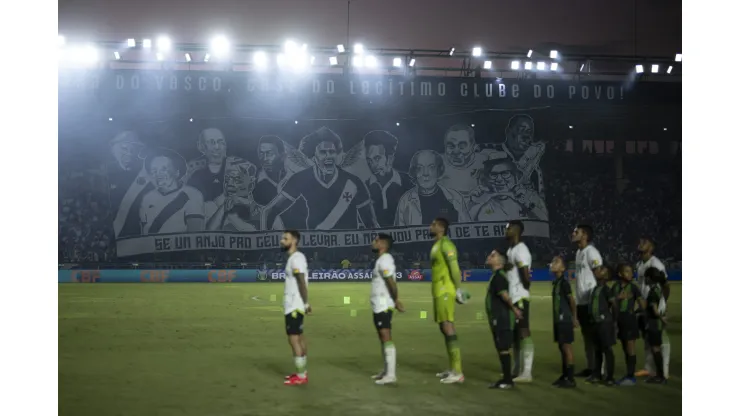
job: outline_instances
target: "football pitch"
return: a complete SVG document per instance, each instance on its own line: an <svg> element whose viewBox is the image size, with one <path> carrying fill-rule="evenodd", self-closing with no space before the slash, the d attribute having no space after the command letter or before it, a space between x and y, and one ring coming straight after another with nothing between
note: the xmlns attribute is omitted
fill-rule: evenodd
<svg viewBox="0 0 740 416"><path fill-rule="evenodd" d="M304 386L282 386L283 376L295 371L286 337L282 309L283 284L59 284L59 412L63 415L318 415L492 415L506 413L518 415L630 415L681 414L681 284L673 283L668 309L669 331L672 346L670 384L611 388L580 383L575 390L563 390L550 387L561 371L558 350L552 339L550 282L532 284L531 326L535 344L534 382L508 391L488 390L487 384L498 379L500 366L486 321L477 315L484 312L485 283L465 283L473 298L455 311L466 382L461 385L441 385L434 374L448 366L444 340L433 320L429 283L399 283L399 292L408 312L393 317L393 336L398 352L398 385L377 387L369 377L383 367L380 345L372 322L368 283L314 283L308 288L314 313L305 320L308 351L309 384ZM620 345L615 346L617 379L625 374L624 357ZM584 368L583 345L578 334L576 341L576 372ZM638 369L643 365L642 340L638 342ZM427 320L419 317L427 310Z"/></svg>

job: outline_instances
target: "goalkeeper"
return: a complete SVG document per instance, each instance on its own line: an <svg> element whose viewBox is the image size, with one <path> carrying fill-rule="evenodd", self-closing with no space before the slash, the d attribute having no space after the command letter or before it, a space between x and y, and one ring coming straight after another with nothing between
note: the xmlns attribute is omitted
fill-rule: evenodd
<svg viewBox="0 0 740 416"><path fill-rule="evenodd" d="M437 374L442 384L462 383L464 380L460 348L458 342L454 322L455 302L462 304L466 301L466 296L461 288L461 274L457 259L457 251L453 242L447 236L450 222L443 218L435 218L430 227L430 234L436 240L430 252L432 273L432 291L434 307L434 318L445 338L446 346L449 359L449 370Z"/></svg>

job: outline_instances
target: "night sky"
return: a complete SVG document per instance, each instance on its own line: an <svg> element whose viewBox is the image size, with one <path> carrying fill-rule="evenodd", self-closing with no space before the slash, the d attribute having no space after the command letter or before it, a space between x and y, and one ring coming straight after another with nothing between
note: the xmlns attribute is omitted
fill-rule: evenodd
<svg viewBox="0 0 740 416"><path fill-rule="evenodd" d="M563 52L653 56L657 55L669 57L681 51L681 2L677 0L508 0L352 0L350 8L350 43L361 42L370 48L445 49L454 46L462 50L479 44L489 51L512 52L556 48ZM155 37L160 34L167 34L176 42L207 43L215 34L224 34L237 44L280 44L288 38L318 46L330 46L347 42L347 0L131 0L116 2L93 0L59 0L59 31L71 41L102 40L123 40L129 37ZM637 41L635 50L635 4L637 12Z"/></svg>

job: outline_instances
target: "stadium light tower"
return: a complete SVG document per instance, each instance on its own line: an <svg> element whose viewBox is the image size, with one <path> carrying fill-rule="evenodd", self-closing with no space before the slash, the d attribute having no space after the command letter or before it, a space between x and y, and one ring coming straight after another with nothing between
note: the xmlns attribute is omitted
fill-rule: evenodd
<svg viewBox="0 0 740 416"><path fill-rule="evenodd" d="M294 53L298 51L299 50L298 46L295 42L291 40L287 40L284 45L284 50L288 53Z"/></svg>
<svg viewBox="0 0 740 416"><path fill-rule="evenodd" d="M160 36L157 40L157 47L158 51L163 52L168 52L170 51L172 47L172 43L170 39L166 36Z"/></svg>
<svg viewBox="0 0 740 416"><path fill-rule="evenodd" d="M482 54L482 48L480 47L474 47L472 50L472 56L476 57L480 57Z"/></svg>
<svg viewBox="0 0 740 416"><path fill-rule="evenodd" d="M218 57L220 56L224 56L228 55L230 47L229 41L223 36L220 35L213 38L211 42L211 46L210 50L214 55Z"/></svg>
<svg viewBox="0 0 740 416"><path fill-rule="evenodd" d="M268 58L265 52L261 51L256 51L253 56L253 61L256 68L261 69L265 69L267 66L268 62Z"/></svg>
<svg viewBox="0 0 740 416"><path fill-rule="evenodd" d="M402 58L398 57L395 57L393 60L393 67L400 68L402 65Z"/></svg>
<svg viewBox="0 0 740 416"><path fill-rule="evenodd" d="M286 55L281 53L276 56L276 60L278 67L283 67L286 63Z"/></svg>
<svg viewBox="0 0 740 416"><path fill-rule="evenodd" d="M363 54L364 52L364 47L362 44L358 43L356 43L353 49L355 54Z"/></svg>

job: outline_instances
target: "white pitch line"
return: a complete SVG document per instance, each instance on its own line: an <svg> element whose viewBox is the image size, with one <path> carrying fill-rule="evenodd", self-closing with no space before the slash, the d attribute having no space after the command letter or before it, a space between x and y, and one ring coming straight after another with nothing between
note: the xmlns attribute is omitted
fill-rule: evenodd
<svg viewBox="0 0 740 416"><path fill-rule="evenodd" d="M261 300L258 296L254 296L252 297L251 298L251 299L257 301L261 301Z"/></svg>

